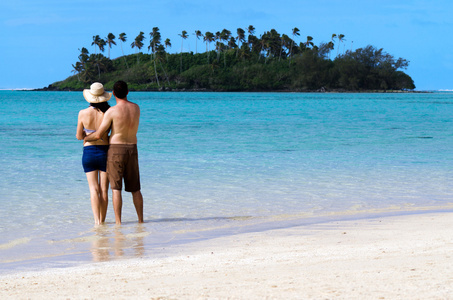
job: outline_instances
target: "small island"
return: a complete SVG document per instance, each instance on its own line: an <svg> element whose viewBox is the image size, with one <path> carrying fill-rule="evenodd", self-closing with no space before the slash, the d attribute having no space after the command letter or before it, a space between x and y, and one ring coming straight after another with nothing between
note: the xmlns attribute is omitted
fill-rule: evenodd
<svg viewBox="0 0 453 300"><path fill-rule="evenodd" d="M227 29L215 33L207 32L203 34L198 30L193 33L196 43L195 52L183 52L184 41L190 36L185 30L180 33L181 53L172 54L167 51L173 46L169 39L163 41L158 27L154 27L149 34L148 54L141 52L146 39L144 31L140 33L130 45L137 53L110 59L110 48L117 44L115 35L110 32L104 40L99 35L93 36L94 53L90 54L86 47L81 48L78 59L72 66L74 75L41 89L49 91L80 90L87 88L95 81L102 82L107 89L112 89L114 82L119 79L125 80L133 91L257 91L264 92L277 91L300 92L393 92L412 91L416 88L411 77L402 71L408 68L409 63L406 59L393 57L382 49L370 45L354 50L346 50L345 38L343 34L332 34L330 42L314 45L312 36L307 36L306 41L297 43L296 38L300 35L298 27L293 29L291 35L281 34L273 29L256 37L255 28L251 25L245 29L238 28L235 36ZM126 33L121 33L118 37L121 49L127 40ZM205 48L205 52L198 52L199 48ZM108 56L104 54L107 46Z"/></svg>

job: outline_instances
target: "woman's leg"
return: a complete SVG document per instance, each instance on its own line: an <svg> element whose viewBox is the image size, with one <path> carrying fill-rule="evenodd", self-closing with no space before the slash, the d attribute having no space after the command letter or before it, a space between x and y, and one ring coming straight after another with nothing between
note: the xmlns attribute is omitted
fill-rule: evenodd
<svg viewBox="0 0 453 300"><path fill-rule="evenodd" d="M99 174L99 178L100 194L99 192L100 198L100 220L103 224L105 221L107 212L108 204L108 190L109 184L108 177L106 172L100 171Z"/></svg>
<svg viewBox="0 0 453 300"><path fill-rule="evenodd" d="M100 213L101 209L100 202L100 191L98 179L99 174L98 176L99 171L95 170L97 171L88 172L86 173L87 179L89 185L90 193L91 204L95 223L97 225L101 224Z"/></svg>

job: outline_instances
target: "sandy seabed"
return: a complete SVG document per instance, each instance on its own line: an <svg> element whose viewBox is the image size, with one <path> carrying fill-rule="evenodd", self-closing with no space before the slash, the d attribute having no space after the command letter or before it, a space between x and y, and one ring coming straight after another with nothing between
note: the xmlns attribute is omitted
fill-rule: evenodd
<svg viewBox="0 0 453 300"><path fill-rule="evenodd" d="M135 259L112 262L95 263L85 266L6 275L0 277L0 299L453 299L453 213L428 213L422 214L348 221L333 222L224 237L206 241L172 247L167 257L155 259Z"/></svg>

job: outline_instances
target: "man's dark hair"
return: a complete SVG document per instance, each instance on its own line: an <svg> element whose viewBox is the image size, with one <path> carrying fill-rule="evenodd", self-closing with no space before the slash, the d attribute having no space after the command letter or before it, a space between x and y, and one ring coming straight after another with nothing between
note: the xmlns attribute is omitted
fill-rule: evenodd
<svg viewBox="0 0 453 300"><path fill-rule="evenodd" d="M114 84L113 88L113 92L115 96L121 99L125 99L128 93L128 86L126 82L122 81L118 81Z"/></svg>

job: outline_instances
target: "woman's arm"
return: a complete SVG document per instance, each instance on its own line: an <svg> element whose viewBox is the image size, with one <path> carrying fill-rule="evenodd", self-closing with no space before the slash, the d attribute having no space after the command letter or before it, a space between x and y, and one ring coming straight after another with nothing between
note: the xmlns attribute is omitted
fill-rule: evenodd
<svg viewBox="0 0 453 300"><path fill-rule="evenodd" d="M76 134L76 138L79 140L83 140L85 138L86 134L83 129L84 129L83 123L82 120L82 111L80 111L78 115L77 129Z"/></svg>

